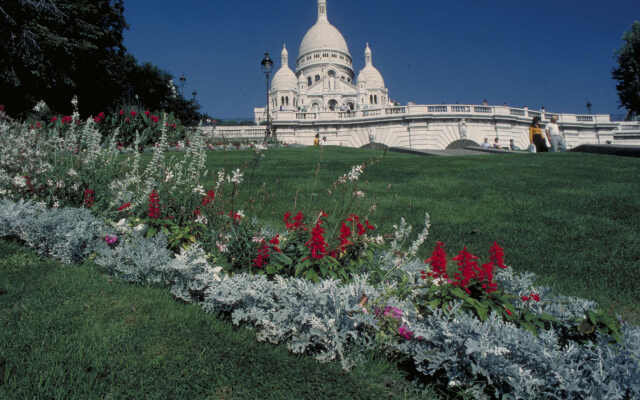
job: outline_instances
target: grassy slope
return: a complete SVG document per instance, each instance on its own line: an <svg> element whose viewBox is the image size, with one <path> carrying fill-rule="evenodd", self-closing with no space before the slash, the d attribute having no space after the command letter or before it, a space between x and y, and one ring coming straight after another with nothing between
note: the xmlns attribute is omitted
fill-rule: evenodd
<svg viewBox="0 0 640 400"><path fill-rule="evenodd" d="M180 304L172 298L166 289L136 287L101 274L93 264L67 266L42 258L14 243L0 240L0 332L0 399L309 399L388 399L415 398L404 393L408 386L401 373L388 362L372 360L350 373L343 372L337 363L321 364L310 358L290 354L285 347L257 343L253 332L232 325L203 312L198 306Z"/></svg>
<svg viewBox="0 0 640 400"><path fill-rule="evenodd" d="M388 229L403 216L418 230L422 229L425 211L431 213L433 229L421 255L426 256L433 248L436 240L445 241L449 254L457 253L465 245L475 254L485 257L492 242L497 241L505 248L507 264L516 270L536 272L540 284L551 286L560 293L592 299L635 323L640 323L640 312L636 306L640 286L640 240L640 159L576 153L555 154L451 157L428 157L389 153L383 161L372 166L363 179L369 182L364 188L367 195L376 197L377 211L371 220ZM271 151L256 170L255 182L265 183L268 193L265 210L260 210L261 218L278 223L286 210L293 210L293 201L298 191L298 203L307 201L306 193L319 193L314 202L320 208L327 189L338 176L348 171L352 165L383 154L379 152L328 147L319 149L309 148L288 149ZM208 164L213 173L219 167L234 168L251 158L248 152L213 153ZM314 168L319 164L318 182L314 185Z"/></svg>

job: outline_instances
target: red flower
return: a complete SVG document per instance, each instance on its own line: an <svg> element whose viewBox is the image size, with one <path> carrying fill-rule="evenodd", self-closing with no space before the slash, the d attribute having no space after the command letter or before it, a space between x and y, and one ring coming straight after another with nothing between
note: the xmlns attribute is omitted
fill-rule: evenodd
<svg viewBox="0 0 640 400"><path fill-rule="evenodd" d="M131 120L127 117L126 119L125 117L125 122L129 123L130 121Z"/></svg>
<svg viewBox="0 0 640 400"><path fill-rule="evenodd" d="M104 112L101 112L97 115L101 118L104 118L105 116Z"/></svg>
<svg viewBox="0 0 640 400"><path fill-rule="evenodd" d="M147 117L150 115L150 110L149 112L148 110L144 112Z"/></svg>
<svg viewBox="0 0 640 400"><path fill-rule="evenodd" d="M434 250L431 256L423 262L430 264L433 270L427 274L436 279L441 277L447 279L448 277L446 269L447 260L446 259L446 254L444 250L444 245L442 242L438 241Z"/></svg>
<svg viewBox="0 0 640 400"><path fill-rule="evenodd" d="M151 120L155 123L159 122L159 118L157 116L153 115L152 117L151 115Z"/></svg>
<svg viewBox="0 0 640 400"><path fill-rule="evenodd" d="M490 259L492 263L499 267L503 269L507 268L507 267L504 263L504 252L502 248L496 243L498 242L494 242L493 246L490 249Z"/></svg>
<svg viewBox="0 0 640 400"><path fill-rule="evenodd" d="M374 229L375 231L375 227L371 225L370 225L368 220L365 221L366 228L373 231Z"/></svg>
<svg viewBox="0 0 640 400"><path fill-rule="evenodd" d="M137 112L132 110L130 113L131 116L134 117L135 117L137 113L135 113Z"/></svg>
<svg viewBox="0 0 640 400"><path fill-rule="evenodd" d="M480 269L476 261L478 257L473 255L467 251L465 246L462 251L456 256L451 259L457 262L458 266L460 267L455 275L456 282L453 283L454 286L458 286L465 290L470 295L470 291L468 287L469 283L478 276L478 272Z"/></svg>
<svg viewBox="0 0 640 400"><path fill-rule="evenodd" d="M41 126L41 122L37 122L36 124L36 128L38 129L41 128L42 124Z"/></svg>
<svg viewBox="0 0 640 400"><path fill-rule="evenodd" d="M506 313L510 316L512 316L512 313L509 309L505 307L505 309Z"/></svg>
<svg viewBox="0 0 640 400"><path fill-rule="evenodd" d="M95 198L94 195L95 194L93 190L89 189L85 189L84 194L84 204L86 208L90 208L93 206Z"/></svg>
<svg viewBox="0 0 640 400"><path fill-rule="evenodd" d="M132 203L128 202L124 204L118 208L118 211L122 211L130 207Z"/></svg>
<svg viewBox="0 0 640 400"><path fill-rule="evenodd" d="M4 112L5 110L5 106L1 104L0 105L0 112Z"/></svg>
<svg viewBox="0 0 640 400"><path fill-rule="evenodd" d="M357 223L358 235L361 236L366 233L366 229L361 223Z"/></svg>
<svg viewBox="0 0 640 400"><path fill-rule="evenodd" d="M119 115L122 115L120 116L124 115L124 110L121 109L119 113Z"/></svg>
<svg viewBox="0 0 640 400"><path fill-rule="evenodd" d="M93 119L95 123L99 123L101 122L101 118L98 116L96 117L93 118Z"/></svg>
<svg viewBox="0 0 640 400"><path fill-rule="evenodd" d="M343 250L349 245L353 243L347 239L352 236L351 235L351 229L343 222L341 227L340 230L340 239L341 241L340 246L340 250Z"/></svg>
<svg viewBox="0 0 640 400"><path fill-rule="evenodd" d="M196 216L200 216L201 214L201 212L199 208L196 208L193 213Z"/></svg>
<svg viewBox="0 0 640 400"><path fill-rule="evenodd" d="M149 196L148 215L149 218L154 219L159 219L160 215L159 196L155 189L154 189Z"/></svg>
<svg viewBox="0 0 640 400"><path fill-rule="evenodd" d="M68 123L72 123L73 119L72 116L63 116L62 118L62 122L63 124Z"/></svg>
<svg viewBox="0 0 640 400"><path fill-rule="evenodd" d="M215 191L211 190L210 189L207 193L207 195L203 198L202 202L202 206L205 206L211 202L215 199Z"/></svg>
<svg viewBox="0 0 640 400"><path fill-rule="evenodd" d="M531 294L531 298L537 302L541 301L540 300L540 296L538 294L532 293Z"/></svg>
<svg viewBox="0 0 640 400"><path fill-rule="evenodd" d="M322 220L323 216L321 215L311 232L312 238L304 244L311 250L311 257L315 259L321 259L325 256L327 249L326 250L327 245L328 245L323 236L324 230L321 226L323 222Z"/></svg>
<svg viewBox="0 0 640 400"><path fill-rule="evenodd" d="M278 246L280 242L279 239L279 234L278 234L268 242L272 245L273 245L273 250L277 252L281 252L281 251Z"/></svg>
<svg viewBox="0 0 640 400"><path fill-rule="evenodd" d="M302 212L298 212L296 216L293 218L293 222L290 222L291 214L290 212L286 212L284 216L283 220L285 223L287 229L292 230L296 230L300 228L307 230L304 226L304 216Z"/></svg>
<svg viewBox="0 0 640 400"><path fill-rule="evenodd" d="M55 116L52 117L50 122L53 123L57 121L59 119Z"/></svg>
<svg viewBox="0 0 640 400"><path fill-rule="evenodd" d="M527 301L530 299L528 296L523 296L521 297L522 301L526 302Z"/></svg>

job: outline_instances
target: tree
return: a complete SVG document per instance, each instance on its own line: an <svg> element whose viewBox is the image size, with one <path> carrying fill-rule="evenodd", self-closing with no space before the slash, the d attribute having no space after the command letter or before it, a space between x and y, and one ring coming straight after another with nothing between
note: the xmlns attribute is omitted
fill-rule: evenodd
<svg viewBox="0 0 640 400"><path fill-rule="evenodd" d="M134 57L128 53L123 43L123 31L129 28L124 17L124 0L1 0L0 9L0 101L12 116L25 116L41 98L56 112L71 113L70 99L75 95L79 97L80 113L84 117L114 110L122 104L134 103L133 98L138 95L136 104L151 109L163 109L174 112L185 123L192 123L200 118L196 101L184 99L178 92L174 95L170 89L169 82L171 75L150 64L139 65Z"/></svg>
<svg viewBox="0 0 640 400"><path fill-rule="evenodd" d="M620 100L621 107L627 108L629 117L640 115L640 22L635 21L630 30L623 35L624 46L615 52L618 65L612 72L613 79L617 81L616 86Z"/></svg>

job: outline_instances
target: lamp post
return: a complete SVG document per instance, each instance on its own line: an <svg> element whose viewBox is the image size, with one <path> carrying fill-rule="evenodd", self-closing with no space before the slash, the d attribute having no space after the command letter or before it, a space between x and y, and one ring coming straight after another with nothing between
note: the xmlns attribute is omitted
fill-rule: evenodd
<svg viewBox="0 0 640 400"><path fill-rule="evenodd" d="M586 107L588 111L589 114L593 113L592 112L592 103L588 100L587 99Z"/></svg>
<svg viewBox="0 0 640 400"><path fill-rule="evenodd" d="M271 132L270 106L269 92L270 86L270 76L273 66L273 62L270 58L268 52L266 52L264 57L261 63L261 67L266 77L266 83L267 111L267 123L265 135L265 141L270 136Z"/></svg>
<svg viewBox="0 0 640 400"><path fill-rule="evenodd" d="M197 95L197 91L193 91L192 94L194 102L195 100Z"/></svg>

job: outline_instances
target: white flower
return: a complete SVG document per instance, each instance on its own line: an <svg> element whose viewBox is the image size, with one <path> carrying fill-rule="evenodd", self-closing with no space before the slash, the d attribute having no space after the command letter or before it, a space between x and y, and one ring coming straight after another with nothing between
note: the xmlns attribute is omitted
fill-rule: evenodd
<svg viewBox="0 0 640 400"><path fill-rule="evenodd" d="M357 181L362 173L363 173L364 167L363 165L357 165L353 167L352 168L348 175L348 180L352 182Z"/></svg>
<svg viewBox="0 0 640 400"><path fill-rule="evenodd" d="M54 182L50 179L47 180L47 185L50 186L54 186Z"/></svg>
<svg viewBox="0 0 640 400"><path fill-rule="evenodd" d="M206 194L206 193L202 185L199 185L192 189L193 194L194 193L197 193L203 196Z"/></svg>
<svg viewBox="0 0 640 400"><path fill-rule="evenodd" d="M58 201L56 201L54 202L52 207L55 208L59 208L60 205Z"/></svg>
<svg viewBox="0 0 640 400"><path fill-rule="evenodd" d="M217 177L216 190L224 183L226 175L225 174L225 170L223 169L219 171L218 170Z"/></svg>
<svg viewBox="0 0 640 400"><path fill-rule="evenodd" d="M78 103L78 99L76 95L74 95L71 101L71 102L75 109L76 106L77 108Z"/></svg>
<svg viewBox="0 0 640 400"><path fill-rule="evenodd" d="M253 236L252 238L252 242L257 243L261 243L265 238L261 236Z"/></svg>
<svg viewBox="0 0 640 400"><path fill-rule="evenodd" d="M145 230L145 226L144 224L140 224L134 227L134 231L138 232L143 230L144 228Z"/></svg>
<svg viewBox="0 0 640 400"><path fill-rule="evenodd" d="M124 218L120 219L116 224L116 227L125 227L127 224L127 220Z"/></svg>
<svg viewBox="0 0 640 400"><path fill-rule="evenodd" d="M374 238L374 242L379 245L384 244L384 239L382 235L379 235Z"/></svg>
<svg viewBox="0 0 640 400"><path fill-rule="evenodd" d="M24 177L20 176L15 176L13 180L14 185L18 186L19 187L25 187L26 185L26 180Z"/></svg>
<svg viewBox="0 0 640 400"><path fill-rule="evenodd" d="M241 218L244 218L245 216L244 212L242 211L244 210L238 210L236 213L237 216Z"/></svg>
<svg viewBox="0 0 640 400"><path fill-rule="evenodd" d="M79 184L76 183L72 185L72 189L75 191L78 191L79 189Z"/></svg>
<svg viewBox="0 0 640 400"><path fill-rule="evenodd" d="M78 175L78 173L72 168L68 170L67 174L72 177L77 177Z"/></svg>
<svg viewBox="0 0 640 400"><path fill-rule="evenodd" d="M170 170L166 173L165 180L163 181L167 182L171 181L170 180L174 178L174 175L172 171Z"/></svg>
<svg viewBox="0 0 640 400"><path fill-rule="evenodd" d="M359 190L353 193L353 195L354 197L359 198L363 198L365 197L365 193L362 191Z"/></svg>
<svg viewBox="0 0 640 400"><path fill-rule="evenodd" d="M228 248L226 244L216 241L216 245L218 249L221 253L226 253L228 250Z"/></svg>
<svg viewBox="0 0 640 400"><path fill-rule="evenodd" d="M41 112L46 110L47 106L43 99L41 100L34 106L33 111L37 112Z"/></svg>
<svg viewBox="0 0 640 400"><path fill-rule="evenodd" d="M199 223L206 225L208 224L208 219L204 216L202 215L198 215L196 219L196 222Z"/></svg>
<svg viewBox="0 0 640 400"><path fill-rule="evenodd" d="M228 180L230 183L241 184L243 180L243 173L239 170L241 169L237 169L233 171L232 172L232 177L228 177Z"/></svg>
<svg viewBox="0 0 640 400"><path fill-rule="evenodd" d="M448 384L449 387L455 387L460 385L460 383L459 382L455 380L451 380Z"/></svg>
<svg viewBox="0 0 640 400"><path fill-rule="evenodd" d="M63 181L59 181L57 182L56 183L56 188L61 189L65 187L65 185Z"/></svg>

